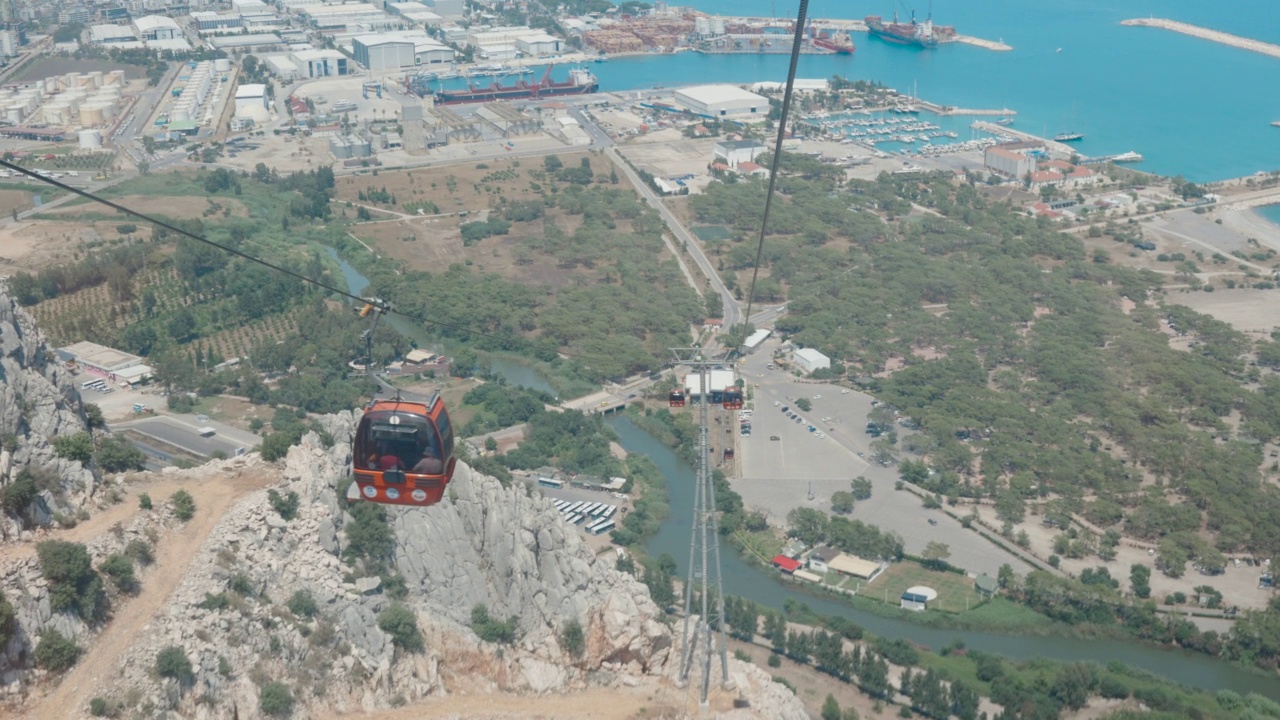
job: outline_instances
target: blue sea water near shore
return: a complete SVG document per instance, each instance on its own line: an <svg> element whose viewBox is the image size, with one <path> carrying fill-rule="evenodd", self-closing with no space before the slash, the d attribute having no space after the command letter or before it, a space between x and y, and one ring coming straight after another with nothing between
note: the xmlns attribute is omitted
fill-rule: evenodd
<svg viewBox="0 0 1280 720"><path fill-rule="evenodd" d="M1258 207L1256 210L1263 218L1268 220L1280 228L1280 204Z"/></svg>
<svg viewBox="0 0 1280 720"><path fill-rule="evenodd" d="M1280 4L1270 0L1242 0L1224 5L1193 0L1062 0L1051 4L1018 0L933 0L934 21L956 26L959 33L1009 43L1014 51L998 52L956 43L928 51L890 45L856 32L854 56L815 55L801 57L798 76L813 78L838 74L854 79L876 80L908 92L914 82L922 99L968 108L1012 108L1018 112L1014 129L1049 136L1068 130L1086 134L1079 151L1094 156L1135 150L1147 158L1133 168L1205 182L1280 168L1280 129L1269 124L1280 119L1280 93L1275 92L1280 59L1160 29L1120 26L1123 19L1152 16L1169 18L1280 45ZM694 83L785 80L788 58L780 55L706 55L688 52L674 55L625 57L590 66L606 92ZM715 14L794 17L796 0L683 0L698 10ZM888 16L901 5L890 0L872 0L858 4L821 0L809 4L811 18L859 18L872 12ZM917 9L921 17L931 4L922 2Z"/></svg>

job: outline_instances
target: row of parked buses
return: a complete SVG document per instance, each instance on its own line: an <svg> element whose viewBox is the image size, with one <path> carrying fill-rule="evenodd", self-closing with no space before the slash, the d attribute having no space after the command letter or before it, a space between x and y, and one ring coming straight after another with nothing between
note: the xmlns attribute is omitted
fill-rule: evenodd
<svg viewBox="0 0 1280 720"><path fill-rule="evenodd" d="M585 529L589 534L598 535L612 531L615 527L615 521L614 517L617 510L617 506L601 502L595 502L559 500L554 503L565 519L572 524L579 525L586 523Z"/></svg>

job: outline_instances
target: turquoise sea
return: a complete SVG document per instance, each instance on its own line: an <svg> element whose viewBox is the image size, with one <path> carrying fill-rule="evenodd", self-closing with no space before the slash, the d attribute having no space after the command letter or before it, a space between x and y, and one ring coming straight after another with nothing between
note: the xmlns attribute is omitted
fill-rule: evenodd
<svg viewBox="0 0 1280 720"><path fill-rule="evenodd" d="M1269 125L1280 118L1280 59L1158 29L1120 26L1123 18L1164 17L1280 44L1280 4L1271 0L1239 0L1221 5L1194 0L932 0L934 21L955 26L960 33L1009 43L1014 51L996 52L956 43L927 52L888 44L855 33L856 54L849 56L804 56L800 62L799 77L829 77L836 73L855 79L874 79L907 91L915 84L922 98L970 108L1011 108L1019 112L1014 129L1050 135L1069 130L1085 133L1081 152L1096 155L1136 150L1147 158L1135 168L1204 182L1280 168L1280 129ZM620 58L591 66L607 91L705 82L743 82L786 79L786 56L681 55ZM796 0L683 0L685 4L712 14L794 17ZM847 2L818 0L809 4L810 17L860 18L873 13L887 16L904 6L894 0ZM917 12L928 12L929 2L923 2Z"/></svg>

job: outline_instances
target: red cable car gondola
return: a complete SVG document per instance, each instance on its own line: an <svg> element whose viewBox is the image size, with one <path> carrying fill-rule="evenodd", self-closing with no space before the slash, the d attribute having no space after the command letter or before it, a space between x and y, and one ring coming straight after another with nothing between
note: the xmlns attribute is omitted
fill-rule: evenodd
<svg viewBox="0 0 1280 720"><path fill-rule="evenodd" d="M669 395L669 403L670 407L683 407L686 403L684 391L676 389L678 390L672 390Z"/></svg>
<svg viewBox="0 0 1280 720"><path fill-rule="evenodd" d="M426 507L440 501L456 466L453 429L444 404L437 393L425 402L397 399L375 400L365 412L356 430L353 451L354 474L358 497L373 502Z"/></svg>
<svg viewBox="0 0 1280 720"><path fill-rule="evenodd" d="M381 315L391 309L384 301L372 299L357 312L361 318L373 316L372 324L364 333L366 348L365 368L369 378L386 391L395 392L394 398L374 399L366 409L356 429L352 449L354 484L349 488L347 498L352 501L363 499L377 503L427 507L440 501L456 467L454 455L454 433L447 410L437 391L425 400L403 398L398 390L384 382L372 372L372 336Z"/></svg>
<svg viewBox="0 0 1280 720"><path fill-rule="evenodd" d="M741 390L737 388L727 388L723 393L723 398L722 403L724 408L734 410L743 408L743 394Z"/></svg>

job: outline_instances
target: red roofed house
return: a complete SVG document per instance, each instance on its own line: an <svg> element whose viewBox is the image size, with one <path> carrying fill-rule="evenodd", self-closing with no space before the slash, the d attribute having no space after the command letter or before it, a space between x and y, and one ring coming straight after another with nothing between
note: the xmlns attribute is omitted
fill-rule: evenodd
<svg viewBox="0 0 1280 720"><path fill-rule="evenodd" d="M772 564L783 572L790 574L795 572L801 565L800 561L781 555L777 555L772 560Z"/></svg>
<svg viewBox="0 0 1280 720"><path fill-rule="evenodd" d="M741 174L757 175L767 177L769 172L767 169L753 162L740 162L737 166L737 172Z"/></svg>
<svg viewBox="0 0 1280 720"><path fill-rule="evenodd" d="M1056 185L1061 183L1065 178L1064 174L1051 170L1039 170L1030 174L1030 185L1033 189L1043 187L1049 185Z"/></svg>

